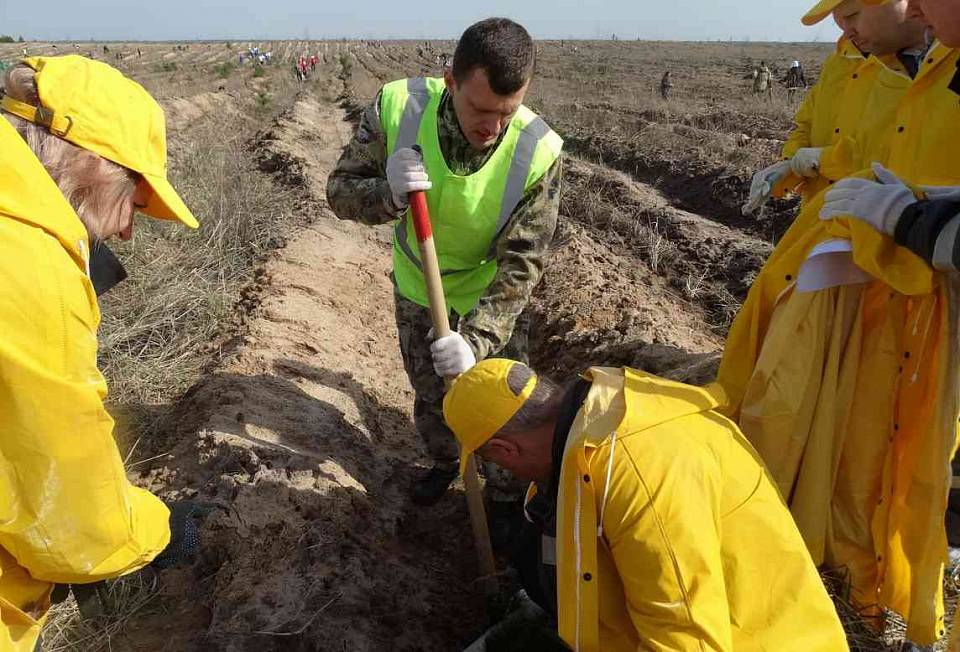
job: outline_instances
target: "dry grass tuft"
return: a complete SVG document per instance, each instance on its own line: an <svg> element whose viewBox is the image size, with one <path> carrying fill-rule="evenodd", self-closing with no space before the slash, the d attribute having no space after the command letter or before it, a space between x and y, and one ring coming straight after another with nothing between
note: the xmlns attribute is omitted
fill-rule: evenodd
<svg viewBox="0 0 960 652"><path fill-rule="evenodd" d="M159 586L156 574L149 569L119 579L110 583L108 590L109 599L112 609L103 615L89 620L82 619L73 596L52 608L48 615L42 638L42 648L44 652L74 652L78 650L93 652L112 649L113 642L123 634L128 622L135 617L140 616L155 608L154 598L158 595Z"/></svg>
<svg viewBox="0 0 960 652"><path fill-rule="evenodd" d="M205 358L197 353L206 350L230 313L239 287L248 277L252 266L264 253L280 244L287 226L295 221L291 193L256 171L242 136L227 134L212 123L193 135L189 148L179 159L173 182L202 223L199 231L191 231L177 224L138 218L136 238L117 247L131 277L104 297L100 360L102 372L110 379L111 401L123 405L151 405L163 402L191 385Z"/></svg>

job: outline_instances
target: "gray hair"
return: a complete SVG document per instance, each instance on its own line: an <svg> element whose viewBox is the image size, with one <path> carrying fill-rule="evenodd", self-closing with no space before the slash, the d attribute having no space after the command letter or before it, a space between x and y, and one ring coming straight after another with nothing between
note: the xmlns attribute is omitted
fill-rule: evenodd
<svg viewBox="0 0 960 652"><path fill-rule="evenodd" d="M103 227L106 220L134 195L139 177L136 173L52 134L44 127L8 113L2 113L23 138L53 179L67 200L77 213L92 238L103 239ZM34 70L25 64L17 64L6 71L3 85L5 93L15 100L36 106L40 105Z"/></svg>
<svg viewBox="0 0 960 652"><path fill-rule="evenodd" d="M536 385L531 395L517 413L500 430L497 434L506 435L511 435L523 433L542 427L555 421L559 413L562 392L559 386L547 377L538 375L530 368L523 364L515 364L510 370L507 380L507 384L514 393L518 394L524 389L531 378L536 377Z"/></svg>

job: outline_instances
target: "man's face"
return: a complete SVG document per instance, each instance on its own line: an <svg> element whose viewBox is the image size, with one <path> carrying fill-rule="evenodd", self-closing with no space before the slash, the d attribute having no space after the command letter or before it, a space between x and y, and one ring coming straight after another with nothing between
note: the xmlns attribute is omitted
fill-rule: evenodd
<svg viewBox="0 0 960 652"><path fill-rule="evenodd" d="M457 83L451 71L444 72L446 85L452 96L455 110L462 131L473 148L480 150L486 149L494 144L503 130L507 127L522 103L530 82L515 93L505 96L496 94L490 87L486 70L476 67L461 84Z"/></svg>
<svg viewBox="0 0 960 652"><path fill-rule="evenodd" d="M910 15L918 17L924 24L930 26L938 39L949 47L960 47L960 0L909 0Z"/></svg>
<svg viewBox="0 0 960 652"><path fill-rule="evenodd" d="M881 5L865 5L858 1L842 3L834 13L835 19L845 34L861 51L879 56L891 54L911 45L918 45L922 38L922 26L914 20L907 17L907 0L894 0Z"/></svg>

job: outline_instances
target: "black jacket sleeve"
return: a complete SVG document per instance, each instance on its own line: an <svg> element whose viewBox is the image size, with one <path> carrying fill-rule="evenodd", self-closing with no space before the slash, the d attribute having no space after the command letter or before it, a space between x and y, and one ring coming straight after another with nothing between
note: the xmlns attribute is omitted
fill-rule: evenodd
<svg viewBox="0 0 960 652"><path fill-rule="evenodd" d="M934 267L941 270L960 270L960 199L945 199L921 200L909 206L904 210L897 224L893 239L900 245L908 248Z"/></svg>

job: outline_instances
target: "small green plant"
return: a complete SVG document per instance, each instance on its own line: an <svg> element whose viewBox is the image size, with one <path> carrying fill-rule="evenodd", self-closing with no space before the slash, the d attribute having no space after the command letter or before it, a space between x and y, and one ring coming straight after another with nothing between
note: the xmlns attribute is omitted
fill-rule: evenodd
<svg viewBox="0 0 960 652"><path fill-rule="evenodd" d="M21 34L18 38L18 42L21 43L25 43L24 38Z"/></svg>
<svg viewBox="0 0 960 652"><path fill-rule="evenodd" d="M265 72L263 66L259 64L256 64L253 70L253 78L260 78L264 76Z"/></svg>
<svg viewBox="0 0 960 652"><path fill-rule="evenodd" d="M235 68L235 64L231 61L229 62L225 62L220 64L215 67L215 72L219 78L226 79L231 76Z"/></svg>
<svg viewBox="0 0 960 652"><path fill-rule="evenodd" d="M341 53L339 56L339 63L341 67L341 72L340 77L343 79L349 78L352 73L353 61L350 55L346 53Z"/></svg>
<svg viewBox="0 0 960 652"><path fill-rule="evenodd" d="M263 92L259 92L256 97L257 110L260 112L265 112L270 108L273 98L269 93Z"/></svg>
<svg viewBox="0 0 960 652"><path fill-rule="evenodd" d="M172 72L177 70L177 64L174 62L162 62L154 65L154 72Z"/></svg>

